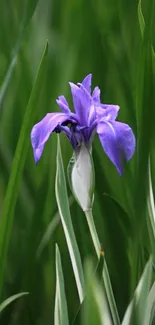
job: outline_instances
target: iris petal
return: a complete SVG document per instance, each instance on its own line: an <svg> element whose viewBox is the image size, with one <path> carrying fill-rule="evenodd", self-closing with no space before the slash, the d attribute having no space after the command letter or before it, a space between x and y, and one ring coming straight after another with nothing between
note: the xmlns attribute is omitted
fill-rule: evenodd
<svg viewBox="0 0 155 325"><path fill-rule="evenodd" d="M114 121L116 118L118 114L119 108L119 106L117 105L99 104L101 105L96 106L96 116L100 122L103 121L103 122L106 121Z"/></svg>
<svg viewBox="0 0 155 325"><path fill-rule="evenodd" d="M92 74L87 75L84 79L83 78L82 84L84 87L84 89L85 87L90 94L91 92L91 86Z"/></svg>
<svg viewBox="0 0 155 325"><path fill-rule="evenodd" d="M74 107L75 111L79 121L82 126L88 126L89 120L88 122L89 112L92 102L92 99L90 95L87 90L86 90L82 84L80 84L80 87L72 83L69 83L71 88L72 95Z"/></svg>
<svg viewBox="0 0 155 325"><path fill-rule="evenodd" d="M69 120L69 118L66 114L62 113L48 113L43 119L32 128L31 135L31 140L34 153L34 158L36 163L38 162L41 157L42 154L44 149L44 146L50 135L58 125L64 122Z"/></svg>
<svg viewBox="0 0 155 325"><path fill-rule="evenodd" d="M130 127L126 124L119 122L114 121L110 122L102 122L98 124L97 131L98 134L102 145L105 152L111 161L112 161L120 175L122 176L123 168L123 164L124 158L127 162L133 156L135 149L135 138L133 133Z"/></svg>
<svg viewBox="0 0 155 325"><path fill-rule="evenodd" d="M56 101L60 108L62 109L63 113L69 114L70 112L69 106L67 101L65 97L63 96L59 96L57 100Z"/></svg>
<svg viewBox="0 0 155 325"><path fill-rule="evenodd" d="M99 87L95 87L93 91L92 96L93 100L97 103L100 103L100 91Z"/></svg>

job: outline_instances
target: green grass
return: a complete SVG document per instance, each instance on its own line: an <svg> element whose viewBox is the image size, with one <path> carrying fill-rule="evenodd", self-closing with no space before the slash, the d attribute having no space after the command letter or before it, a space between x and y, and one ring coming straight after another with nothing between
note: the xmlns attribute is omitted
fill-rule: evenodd
<svg viewBox="0 0 155 325"><path fill-rule="evenodd" d="M109 273L119 315L122 321L127 307L131 300L150 255L155 262L154 219L155 215L152 194L155 190L155 91L155 57L154 52L155 44L154 29L155 11L154 0L135 1L119 0L92 1L72 0L40 0L7 1L1 0L0 36L0 243L0 304L8 298L18 293L29 292L29 295L19 298L6 307L0 317L0 323L12 325L29 325L54 324L55 295L56 285L56 267L55 244L57 242L61 256L61 261L57 248L57 264L64 279L63 295L67 297L67 306L69 321L71 325L79 307L79 300L77 287L65 235L58 210L55 190L57 142L56 134L52 135L45 147L44 154L38 165L35 165L30 141L31 127L47 113L58 110L55 99L63 93L72 105L68 81L79 82L89 73L93 73L93 86L100 85L102 103L111 103L121 105L119 120L130 125L136 136L136 153L125 169L122 179L104 153L97 136L93 144L93 156L95 172L95 197L93 209L94 220L99 238L104 250ZM66 181L69 203L75 236L83 265L86 263L86 291L90 281L88 277L92 275L91 266L95 267L98 263L85 216L71 194L69 185ZM97 290L100 280L94 279L91 285L90 294L94 302L94 319L98 319L101 309L97 299L105 300L104 292ZM61 133L60 138L64 168L67 177L67 166L72 154L72 149L67 139ZM91 317L88 311L93 307L86 302L86 308L82 313L83 325L87 324ZM44 48L48 39L48 51ZM60 199L62 195L60 186ZM92 262L87 262L88 257ZM44 56L40 64L44 52Z"/></svg>

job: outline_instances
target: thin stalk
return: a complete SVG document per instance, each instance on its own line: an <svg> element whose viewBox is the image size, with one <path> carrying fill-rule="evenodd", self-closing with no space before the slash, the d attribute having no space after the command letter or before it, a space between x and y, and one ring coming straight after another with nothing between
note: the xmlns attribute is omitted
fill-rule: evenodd
<svg viewBox="0 0 155 325"><path fill-rule="evenodd" d="M114 324L115 325L120 325L120 321L116 305L113 293L111 284L108 270L106 262L106 260L104 260L104 265L102 274L106 292L110 308ZM98 236L94 222L93 215L91 210L85 212L86 217L91 235L92 239L95 249L98 259L100 258L101 245L99 240Z"/></svg>

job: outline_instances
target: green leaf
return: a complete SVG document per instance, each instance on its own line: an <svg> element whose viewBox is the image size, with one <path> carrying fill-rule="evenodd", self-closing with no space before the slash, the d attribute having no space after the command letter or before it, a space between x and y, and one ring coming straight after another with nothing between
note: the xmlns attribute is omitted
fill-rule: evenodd
<svg viewBox="0 0 155 325"><path fill-rule="evenodd" d="M122 325L144 325L148 324L148 320L147 322L148 316L147 312L148 304L148 296L150 288L152 273L152 260L151 257L145 267L144 271L140 280L137 287L136 291L135 291L133 299L128 307L124 317L123 320Z"/></svg>
<svg viewBox="0 0 155 325"><path fill-rule="evenodd" d="M155 315L155 282L154 282L150 290L148 297L148 305L147 310L148 324L151 325L153 324L153 322Z"/></svg>
<svg viewBox="0 0 155 325"><path fill-rule="evenodd" d="M91 272L93 272L93 275L91 275L99 280L97 281L100 281L103 285L102 276L103 269L104 263L104 253L102 249L101 248L100 254L100 258L95 269L96 270ZM82 303L83 304L80 304L78 308L73 322L72 321L72 325L76 325L80 324L81 315L85 307L85 302L87 299L87 291L84 299ZM90 262L91 266L92 268L92 265ZM86 265L88 264L87 262Z"/></svg>
<svg viewBox="0 0 155 325"><path fill-rule="evenodd" d="M118 313L112 288L109 275L108 269L105 258L104 261L104 265L102 273L105 289L109 304L114 324L115 325L120 325L120 322ZM88 224L90 232L94 246L96 253L98 258L100 258L101 247L98 235L96 229L93 217L92 211L90 210L88 211L86 211L85 214Z"/></svg>
<svg viewBox="0 0 155 325"><path fill-rule="evenodd" d="M12 52L12 56L7 72L1 87L0 92L0 106L1 106L7 89L9 84L9 82L12 76L13 71L15 67L17 61L17 57L20 49L21 48L21 44L24 37L24 35L25 29L31 18L33 14L35 9L38 2L38 0L34 0L36 1L29 1L24 11L24 13L19 30L19 33L17 38L16 43L14 47Z"/></svg>
<svg viewBox="0 0 155 325"><path fill-rule="evenodd" d="M37 257L39 258L43 251L50 241L52 236L53 236L53 234L60 222L60 216L58 211L52 218L52 219L47 228L40 242L39 246L37 250ZM69 199L69 203L70 207L72 205L74 201L74 197L72 196L70 196Z"/></svg>
<svg viewBox="0 0 155 325"><path fill-rule="evenodd" d="M145 23L142 11L141 4L141 0L139 0L138 7L138 16L140 28L141 34L143 38L143 36L145 27Z"/></svg>
<svg viewBox="0 0 155 325"><path fill-rule="evenodd" d="M67 304L64 285L64 280L62 268L61 259L59 249L59 248L56 244L56 287L55 306L55 325L69 325L68 313L67 308Z"/></svg>
<svg viewBox="0 0 155 325"><path fill-rule="evenodd" d="M155 113L153 105L154 99L154 75L152 61L152 54L151 35L152 31L153 11L153 4L154 0L150 0L147 4L145 12L145 27L144 29L140 47L137 78L136 97L136 103L137 125L137 148L136 152L137 156L137 168L135 176L134 215L135 243L137 236L137 226L141 235L146 227L147 202L148 188L149 183L148 176L148 165L152 139L154 136L154 123ZM132 285L134 289L138 281L137 280L139 277L137 270L133 273ZM143 252L136 249L133 251L142 258ZM137 268L137 263L134 263L134 268ZM141 223L139 222L139 218L136 216L140 216ZM143 179L143 186L140 185ZM146 130L146 124L147 126L147 133ZM141 26L142 24L142 18L141 20Z"/></svg>
<svg viewBox="0 0 155 325"><path fill-rule="evenodd" d="M82 313L82 325L95 325L93 324L102 325L113 325L107 301L105 293L103 288L105 288L100 284L103 283L99 281L96 275L94 275L92 264L90 261L87 261L85 269L86 287L86 297L83 304Z"/></svg>
<svg viewBox="0 0 155 325"><path fill-rule="evenodd" d="M4 273L4 269L6 261L7 253L12 225L13 223L14 211L17 199L23 170L29 146L30 146L30 131L34 121L36 113L36 109L38 102L45 70L45 66L48 49L48 45L47 43L42 56L40 64L27 106L24 118L17 145L12 165L12 169L6 194L4 202L3 210L1 218L0 227L0 255L1 259L0 270L0 290L2 290L3 281Z"/></svg>
<svg viewBox="0 0 155 325"><path fill-rule="evenodd" d="M30 294L27 292L24 292L20 293L13 295L5 300L0 304L0 313L12 302L21 297L25 295L26 295Z"/></svg>
<svg viewBox="0 0 155 325"><path fill-rule="evenodd" d="M147 199L148 214L147 218L148 230L150 238L150 240L152 247L152 251L155 257L155 254L155 220L155 206L153 193L152 182L151 173L150 158L149 160L148 172L149 184L149 189Z"/></svg>
<svg viewBox="0 0 155 325"><path fill-rule="evenodd" d="M56 197L58 208L62 223L67 243L70 256L73 268L75 278L79 295L80 301L81 302L83 301L85 289L84 288L84 279L82 266L81 259L74 232L70 212L68 199L66 183L64 169L63 164L59 136L58 134L57 149L57 160L56 181L55 187L56 193Z"/></svg>
<svg viewBox="0 0 155 325"><path fill-rule="evenodd" d="M71 176L74 164L75 164L75 154L73 151L73 154L68 164L67 171L68 181L71 191L73 191L72 188L72 183Z"/></svg>

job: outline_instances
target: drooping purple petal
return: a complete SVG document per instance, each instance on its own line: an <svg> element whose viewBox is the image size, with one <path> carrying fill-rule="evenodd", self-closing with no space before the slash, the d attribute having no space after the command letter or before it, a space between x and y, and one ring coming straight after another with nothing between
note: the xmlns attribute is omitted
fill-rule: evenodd
<svg viewBox="0 0 155 325"><path fill-rule="evenodd" d="M97 119L101 122L101 121L105 122L103 121L114 121L116 118L118 114L119 108L119 107L120 106L116 105L101 104L96 106L96 115Z"/></svg>
<svg viewBox="0 0 155 325"><path fill-rule="evenodd" d="M97 103L100 103L100 91L99 87L95 87L93 91L92 96L93 100Z"/></svg>
<svg viewBox="0 0 155 325"><path fill-rule="evenodd" d="M63 113L68 114L70 114L70 109L67 101L65 97L63 96L59 96L57 100L56 101L60 108L62 109Z"/></svg>
<svg viewBox="0 0 155 325"><path fill-rule="evenodd" d="M42 153L44 149L44 146L50 135L58 125L68 121L70 119L69 118L66 114L62 113L48 113L43 119L32 128L31 135L31 140L34 153L34 158L36 163L38 162L41 157Z"/></svg>
<svg viewBox="0 0 155 325"><path fill-rule="evenodd" d="M120 122L114 121L110 122L102 122L98 124L97 128L97 132L99 136L102 145L105 152L111 161L112 161L120 175L122 176L123 168L123 161L126 160L126 161L130 160L130 159L134 153L135 149L135 138L131 128L126 124Z"/></svg>
<svg viewBox="0 0 155 325"><path fill-rule="evenodd" d="M92 98L89 93L84 87L81 83L79 87L73 83L68 83L70 84L73 101L75 111L79 121L82 126L88 126L88 121L89 111L92 104Z"/></svg>
<svg viewBox="0 0 155 325"><path fill-rule="evenodd" d="M82 85L86 88L89 93L91 93L91 86L92 74L90 74L86 76L82 82Z"/></svg>

